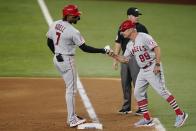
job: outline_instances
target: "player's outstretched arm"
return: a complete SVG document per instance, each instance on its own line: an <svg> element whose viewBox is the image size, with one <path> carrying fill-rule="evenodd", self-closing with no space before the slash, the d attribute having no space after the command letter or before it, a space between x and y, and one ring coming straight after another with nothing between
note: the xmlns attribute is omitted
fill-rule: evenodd
<svg viewBox="0 0 196 131"><path fill-rule="evenodd" d="M80 49L85 52L90 53L101 53L105 54L107 52L103 49L105 48L97 48L89 46L84 43L80 46L79 47Z"/></svg>
<svg viewBox="0 0 196 131"><path fill-rule="evenodd" d="M106 54L110 56L114 55L113 54L113 50L110 49L110 46L108 49L107 46L103 48L97 48L89 46L84 43L80 46L79 47L80 49L85 52L92 53L101 53Z"/></svg>

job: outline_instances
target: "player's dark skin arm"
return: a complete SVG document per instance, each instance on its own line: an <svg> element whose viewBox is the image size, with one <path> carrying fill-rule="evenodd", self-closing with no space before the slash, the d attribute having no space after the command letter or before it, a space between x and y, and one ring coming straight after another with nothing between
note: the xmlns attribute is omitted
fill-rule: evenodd
<svg viewBox="0 0 196 131"><path fill-rule="evenodd" d="M84 43L80 46L79 47L80 49L85 52L92 53L101 53L105 54L106 53L105 49L101 48L96 48L89 46Z"/></svg>
<svg viewBox="0 0 196 131"><path fill-rule="evenodd" d="M48 38L47 40L47 44L50 49L53 53L54 54L55 54L54 49L54 45L53 40Z"/></svg>

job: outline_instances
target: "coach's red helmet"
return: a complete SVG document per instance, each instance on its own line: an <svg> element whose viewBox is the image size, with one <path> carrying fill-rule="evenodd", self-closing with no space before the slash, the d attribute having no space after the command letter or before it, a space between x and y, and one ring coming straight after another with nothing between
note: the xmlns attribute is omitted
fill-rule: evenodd
<svg viewBox="0 0 196 131"><path fill-rule="evenodd" d="M127 20L123 22L122 23L120 27L120 31L123 32L128 29L132 28L136 28L136 27L135 23L131 22L133 21Z"/></svg>
<svg viewBox="0 0 196 131"><path fill-rule="evenodd" d="M63 15L64 17L68 15L79 16L81 15L81 12L79 12L77 5L68 5L64 7L63 10Z"/></svg>

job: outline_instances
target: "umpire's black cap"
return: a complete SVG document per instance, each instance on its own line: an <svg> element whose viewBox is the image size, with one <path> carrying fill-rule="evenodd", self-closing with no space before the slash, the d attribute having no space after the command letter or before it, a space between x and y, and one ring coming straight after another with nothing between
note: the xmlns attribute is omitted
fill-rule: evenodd
<svg viewBox="0 0 196 131"><path fill-rule="evenodd" d="M130 7L127 11L127 15L132 15L138 17L139 15L143 15L139 12L138 8L132 7Z"/></svg>

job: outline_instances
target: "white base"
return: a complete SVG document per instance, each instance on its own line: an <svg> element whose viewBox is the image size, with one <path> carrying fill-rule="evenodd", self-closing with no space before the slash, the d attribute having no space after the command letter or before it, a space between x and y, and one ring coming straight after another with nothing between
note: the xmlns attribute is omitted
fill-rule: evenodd
<svg viewBox="0 0 196 131"><path fill-rule="evenodd" d="M99 123L83 123L85 124L78 125L77 129L101 129L102 130L103 129L103 125Z"/></svg>

